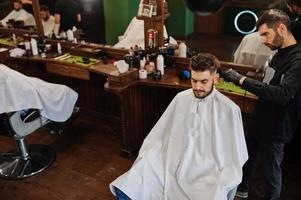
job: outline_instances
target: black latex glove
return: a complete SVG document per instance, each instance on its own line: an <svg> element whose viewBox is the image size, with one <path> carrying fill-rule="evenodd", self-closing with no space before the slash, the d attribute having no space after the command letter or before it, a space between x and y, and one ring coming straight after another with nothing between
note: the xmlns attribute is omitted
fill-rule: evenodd
<svg viewBox="0 0 301 200"><path fill-rule="evenodd" d="M231 82L232 82L237 85L240 85L239 80L244 76L240 74L239 73L232 69L228 69L230 70L224 71L220 74L224 79L225 80Z"/></svg>
<svg viewBox="0 0 301 200"><path fill-rule="evenodd" d="M219 77L223 77L223 76L225 72L225 70L219 67L218 69L217 67L217 73L221 76Z"/></svg>

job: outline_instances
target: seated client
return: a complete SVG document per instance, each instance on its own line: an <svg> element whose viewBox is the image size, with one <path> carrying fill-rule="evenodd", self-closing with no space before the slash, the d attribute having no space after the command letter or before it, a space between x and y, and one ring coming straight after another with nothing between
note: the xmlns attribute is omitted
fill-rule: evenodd
<svg viewBox="0 0 301 200"><path fill-rule="evenodd" d="M192 88L184 91L177 94L159 120L145 139L139 152L138 156L131 169L110 184L110 188L113 194L119 199L145 200L158 199L187 200L225 200L233 199L236 188L240 182L242 177L242 167L248 158L244 135L243 127L240 108L228 98L215 89L214 84L218 82L219 75L217 73L217 69L220 65L218 59L214 56L210 54L198 54L191 59L191 71L192 75L191 80Z"/></svg>
<svg viewBox="0 0 301 200"><path fill-rule="evenodd" d="M54 84L48 83L37 78L29 77L11 69L4 65L0 64L0 113L1 125L7 129L1 135L14 137L17 144L17 149L4 153L0 153L0 178L12 180L16 180L30 177L41 173L51 166L55 159L55 151L49 146L42 144L33 144L29 145L25 137L38 129L46 126L53 131L62 131L62 127L74 119L79 109L74 106L78 97L77 93L71 89L63 85Z"/></svg>
<svg viewBox="0 0 301 200"><path fill-rule="evenodd" d="M6 17L1 20L0 21L0 25L2 25L6 27L8 26L8 22L11 20L16 21L23 21L25 26L35 26L35 20L33 15L29 13L25 10L23 9L23 5L21 0L13 0L13 9Z"/></svg>
<svg viewBox="0 0 301 200"><path fill-rule="evenodd" d="M72 115L74 106L78 98L78 94L67 86L56 84L49 83L37 78L31 77L26 76L0 63L0 91L2 95L0 95L0 114L23 110L26 109L36 109L40 111L41 116L55 122L64 122Z"/></svg>

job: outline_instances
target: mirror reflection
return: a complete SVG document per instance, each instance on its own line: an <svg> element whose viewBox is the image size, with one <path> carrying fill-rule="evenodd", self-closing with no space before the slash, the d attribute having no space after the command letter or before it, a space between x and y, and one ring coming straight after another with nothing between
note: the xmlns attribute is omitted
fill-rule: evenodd
<svg viewBox="0 0 301 200"><path fill-rule="evenodd" d="M7 9L1 14L5 17L3 17L0 22L0 26L10 28L24 29L31 30L35 29L36 22L33 14L32 9L31 1L25 0L24 1L20 0L13 0L9 2L11 3L6 2Z"/></svg>
<svg viewBox="0 0 301 200"><path fill-rule="evenodd" d="M44 30L44 35L51 38L55 38L68 39L73 40L73 35L70 39L70 34L81 28L81 9L79 5L76 1L72 0L59 0L54 2L44 1L40 1L40 16ZM67 37L69 32L69 39Z"/></svg>
<svg viewBox="0 0 301 200"><path fill-rule="evenodd" d="M52 37L53 34L58 35L59 31L60 23L55 21L55 17L54 16L50 14L50 10L48 6L46 5L41 5L40 8L40 15L44 31L44 35L48 37Z"/></svg>

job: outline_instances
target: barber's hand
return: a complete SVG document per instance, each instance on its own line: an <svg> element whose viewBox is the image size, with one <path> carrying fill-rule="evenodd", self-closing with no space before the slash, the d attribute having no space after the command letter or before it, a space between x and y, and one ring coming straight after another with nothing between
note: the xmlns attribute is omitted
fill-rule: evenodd
<svg viewBox="0 0 301 200"><path fill-rule="evenodd" d="M219 77L223 77L223 76L225 72L225 70L219 67L218 69L217 67L217 73L221 76Z"/></svg>
<svg viewBox="0 0 301 200"><path fill-rule="evenodd" d="M225 80L231 82L232 82L237 85L240 85L240 82L239 82L241 78L245 77L234 70L232 69L228 69L230 70L224 71L220 74L224 79Z"/></svg>

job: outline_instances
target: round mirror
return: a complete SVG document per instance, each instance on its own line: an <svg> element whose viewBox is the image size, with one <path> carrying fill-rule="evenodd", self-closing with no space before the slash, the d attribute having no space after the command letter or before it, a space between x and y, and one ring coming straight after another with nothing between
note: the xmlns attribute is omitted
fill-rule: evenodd
<svg viewBox="0 0 301 200"><path fill-rule="evenodd" d="M193 12L200 15L208 15L216 11L222 7L222 5L227 1L225 0L184 0L188 8Z"/></svg>

